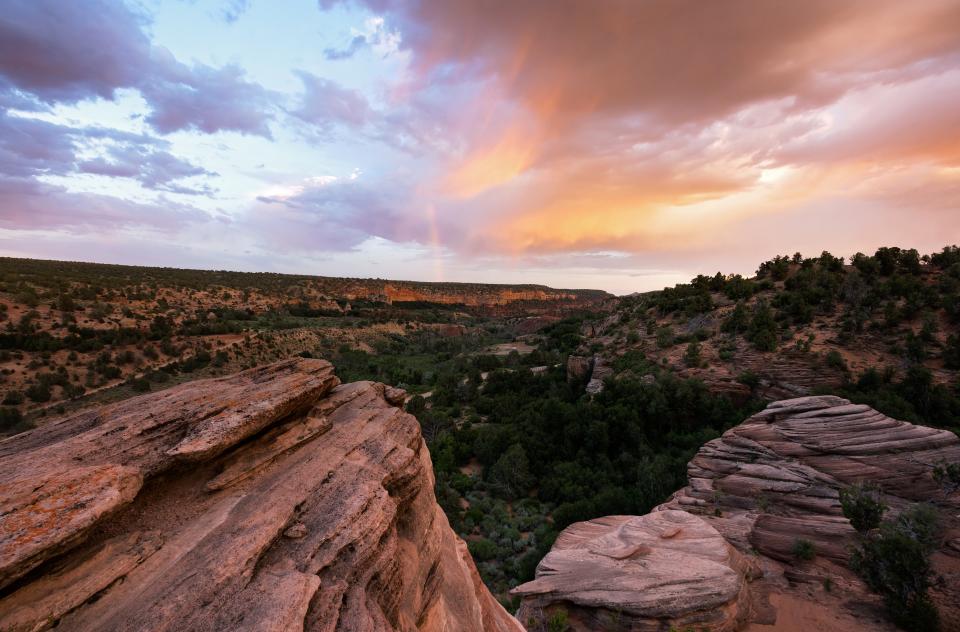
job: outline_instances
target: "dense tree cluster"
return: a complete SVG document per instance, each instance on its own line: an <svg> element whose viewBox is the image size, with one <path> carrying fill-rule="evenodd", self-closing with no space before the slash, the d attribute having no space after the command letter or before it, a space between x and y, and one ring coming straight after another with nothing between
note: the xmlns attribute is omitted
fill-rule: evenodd
<svg viewBox="0 0 960 632"><path fill-rule="evenodd" d="M479 554L481 572L498 593L532 577L533 569L560 530L572 522L612 514L644 514L686 482L686 464L698 447L754 411L754 406L739 410L724 397L713 395L698 381L681 379L648 363L638 351L618 359L617 368L656 376L652 382L628 377L609 382L603 392L593 398L583 394L583 384L569 383L562 365L537 373L516 365L492 370L485 381L478 379L479 366L466 367L467 380L438 378L431 397L432 407L425 411L419 401L415 406L428 437L438 482L438 495L454 526L471 543L471 550ZM484 523L484 515L474 510L482 500L482 506L507 513L519 506L535 512L536 522L519 531L520 540L505 537L499 525ZM468 476L460 469L478 465L476 476Z"/></svg>

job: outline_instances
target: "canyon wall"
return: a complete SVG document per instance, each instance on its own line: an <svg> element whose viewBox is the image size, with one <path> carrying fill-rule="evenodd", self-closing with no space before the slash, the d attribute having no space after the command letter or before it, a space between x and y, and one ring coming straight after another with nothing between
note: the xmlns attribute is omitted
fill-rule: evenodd
<svg viewBox="0 0 960 632"><path fill-rule="evenodd" d="M575 309L595 309L614 299L612 295L596 290L569 290L530 285L509 285L359 280L346 283L343 287L337 288L331 296L348 298L352 300L362 299L387 303L420 302L447 305L459 305L469 308L478 308L486 312L501 315L515 314L520 315L553 314Z"/></svg>
<svg viewBox="0 0 960 632"><path fill-rule="evenodd" d="M371 381L340 385L329 362L294 358L219 379L197 381L65 418L0 443L0 630L232 630L395 630L512 632L523 630L484 587L463 542L453 533L434 498L431 462L416 419L401 410L404 392Z"/></svg>

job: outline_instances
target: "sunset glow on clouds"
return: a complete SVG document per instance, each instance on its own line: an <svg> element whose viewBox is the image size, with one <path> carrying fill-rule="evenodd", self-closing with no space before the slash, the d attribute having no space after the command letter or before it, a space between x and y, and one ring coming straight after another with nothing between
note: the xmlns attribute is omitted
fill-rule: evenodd
<svg viewBox="0 0 960 632"><path fill-rule="evenodd" d="M778 253L831 251L842 256L888 244L930 250L960 241L960 5L954 0L736 1L532 0L314 1L272 3L265 0L98 2L6 0L0 13L0 252L10 255L181 266L417 279L539 283L632 292L684 281L700 272L751 272L755 264Z"/></svg>

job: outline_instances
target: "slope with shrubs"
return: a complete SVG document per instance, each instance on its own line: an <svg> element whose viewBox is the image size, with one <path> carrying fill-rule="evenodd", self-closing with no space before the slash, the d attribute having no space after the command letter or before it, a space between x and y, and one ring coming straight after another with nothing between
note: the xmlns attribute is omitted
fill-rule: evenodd
<svg viewBox="0 0 960 632"><path fill-rule="evenodd" d="M810 393L833 393L873 406L894 417L918 423L960 427L960 248L951 246L929 256L897 247L881 248L872 255L856 254L848 260L825 252L813 258L779 256L760 265L754 278L731 275L698 276L687 284L621 299L614 317L595 323L594 332L576 353L616 358L628 353L641 353L649 362L672 370L680 376L702 379L713 391L774 399Z"/></svg>

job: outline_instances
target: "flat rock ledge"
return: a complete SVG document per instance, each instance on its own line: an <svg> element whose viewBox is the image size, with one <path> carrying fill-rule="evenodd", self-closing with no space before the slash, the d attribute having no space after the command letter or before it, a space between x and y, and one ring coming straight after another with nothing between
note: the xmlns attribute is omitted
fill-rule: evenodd
<svg viewBox="0 0 960 632"><path fill-rule="evenodd" d="M596 630L650 632L668 629L705 629L721 631L737 630L747 619L750 611L750 580L758 570L703 519L683 511L663 511L642 516L612 516L574 524L563 531L551 551L538 566L535 579L514 589L512 593L524 598L517 618L531 629L548 629L550 619L563 610L571 629L578 632Z"/></svg>
<svg viewBox="0 0 960 632"><path fill-rule="evenodd" d="M139 631L291 631L392 630L520 632L522 628L493 598L480 581L475 566L434 499L432 466L416 419L401 410L404 392L371 381L340 385L329 362L298 357L223 378L197 381L68 417L0 442L0 630Z"/></svg>

